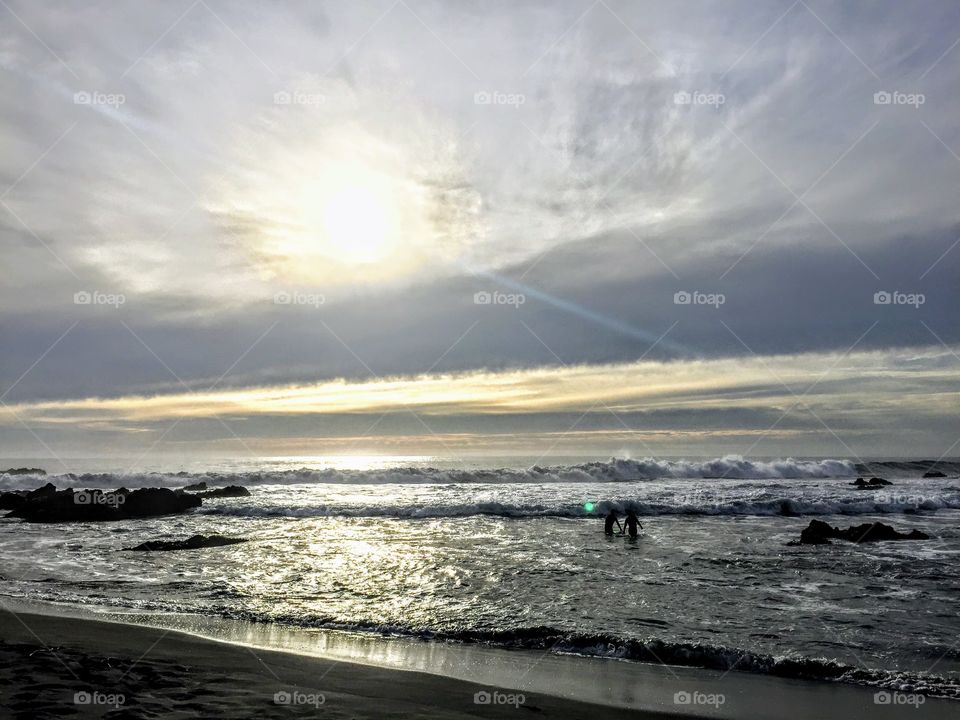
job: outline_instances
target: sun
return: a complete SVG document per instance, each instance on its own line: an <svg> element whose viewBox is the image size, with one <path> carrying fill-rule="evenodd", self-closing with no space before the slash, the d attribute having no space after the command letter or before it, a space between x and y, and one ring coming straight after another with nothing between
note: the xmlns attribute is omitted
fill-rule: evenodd
<svg viewBox="0 0 960 720"><path fill-rule="evenodd" d="M331 192L330 196L324 201L318 230L322 230L323 238L339 260L349 264L366 264L379 262L391 253L397 246L400 222L392 198L379 194L375 185L350 184Z"/></svg>
<svg viewBox="0 0 960 720"><path fill-rule="evenodd" d="M292 286L334 288L385 287L389 284L419 281L455 269L477 234L479 203L470 184L465 181L456 146L435 146L436 138L412 138L407 143L353 124L318 128L312 115L310 126L286 125L292 118L283 113L276 118L278 131L267 134L253 133L239 150L244 160L237 172L217 180L217 191L206 206L232 246L246 251L252 272L264 281Z"/></svg>
<svg viewBox="0 0 960 720"><path fill-rule="evenodd" d="M399 264L411 242L411 234L419 232L416 203L403 190L401 179L364 163L347 161L333 162L329 160L314 174L308 174L294 180L296 190L289 198L285 222L276 239L279 252L297 266L300 273L329 278L377 274L382 267Z"/></svg>

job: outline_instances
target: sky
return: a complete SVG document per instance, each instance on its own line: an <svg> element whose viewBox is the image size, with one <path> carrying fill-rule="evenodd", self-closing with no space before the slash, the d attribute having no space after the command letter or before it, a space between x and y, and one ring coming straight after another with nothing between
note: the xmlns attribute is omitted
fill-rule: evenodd
<svg viewBox="0 0 960 720"><path fill-rule="evenodd" d="M960 7L954 2L517 2L219 2L3 2L0 9L0 456L54 458L119 454L149 461L166 457L347 454L526 455L932 457L960 455L960 95Z"/></svg>

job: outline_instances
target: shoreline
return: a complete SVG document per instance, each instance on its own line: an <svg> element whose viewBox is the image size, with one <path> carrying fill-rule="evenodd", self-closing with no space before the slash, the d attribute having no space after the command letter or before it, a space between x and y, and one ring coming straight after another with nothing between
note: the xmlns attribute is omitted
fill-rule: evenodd
<svg viewBox="0 0 960 720"><path fill-rule="evenodd" d="M182 712L221 717L291 717L303 713L337 717L514 717L518 707L558 718L608 717L611 712L637 718L693 717L782 719L800 717L902 717L905 708L875 703L873 689L842 684L733 673L485 647L365 637L333 631L319 631L188 616L104 614L78 607L3 601L0 638L3 660L0 684L15 690L0 694L0 707L19 717L57 717L80 709L81 717L100 717L106 707L73 705L75 692L100 693L100 699L123 693L130 717L177 716ZM954 717L956 701L925 697L920 707L906 706L916 718ZM100 668L88 678L70 676L71 662L85 669ZM475 704L474 694L485 691L502 704ZM277 692L307 705L276 704ZM686 693L692 703L677 704L675 695ZM18 684L20 673L33 679Z"/></svg>
<svg viewBox="0 0 960 720"><path fill-rule="evenodd" d="M515 718L518 707L544 713L545 718L607 718L611 708L535 693L513 693L443 676L385 668L211 640L179 631L96 620L15 612L4 607L0 635L0 714L13 718L98 717L121 708L124 717L210 717L233 718L265 717L400 718ZM630 717L659 720L668 716L658 713L623 710ZM488 692L488 704L476 704L476 693Z"/></svg>

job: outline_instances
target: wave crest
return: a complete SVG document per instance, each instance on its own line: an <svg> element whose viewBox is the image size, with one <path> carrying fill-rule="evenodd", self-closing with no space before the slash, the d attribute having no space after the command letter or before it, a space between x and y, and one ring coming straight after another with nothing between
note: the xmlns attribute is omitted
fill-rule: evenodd
<svg viewBox="0 0 960 720"><path fill-rule="evenodd" d="M413 484L599 482L620 482L659 479L786 479L848 477L858 474L858 467L849 460L799 460L791 458L768 461L747 460L736 454L704 461L615 458L605 461L570 465L534 466L524 469L446 469L427 467L398 467L372 470L312 469L237 472L157 473L98 473L46 475L0 475L0 490L36 487L50 481L59 487L177 487L202 481L212 485L239 485L346 484Z"/></svg>

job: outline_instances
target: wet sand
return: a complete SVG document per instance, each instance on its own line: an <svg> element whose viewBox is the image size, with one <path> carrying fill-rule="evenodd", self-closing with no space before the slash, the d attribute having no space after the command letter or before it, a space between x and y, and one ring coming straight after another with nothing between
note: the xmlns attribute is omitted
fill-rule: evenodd
<svg viewBox="0 0 960 720"><path fill-rule="evenodd" d="M303 717L352 718L519 718L531 714L553 718L609 718L612 711L621 717L659 718L665 715L604 707L541 694L497 689L432 674L396 670L218 642L175 631L85 619L18 613L3 610L0 625L0 717L20 718L89 717L143 718L280 718ZM499 693L487 704L476 704L475 692Z"/></svg>

